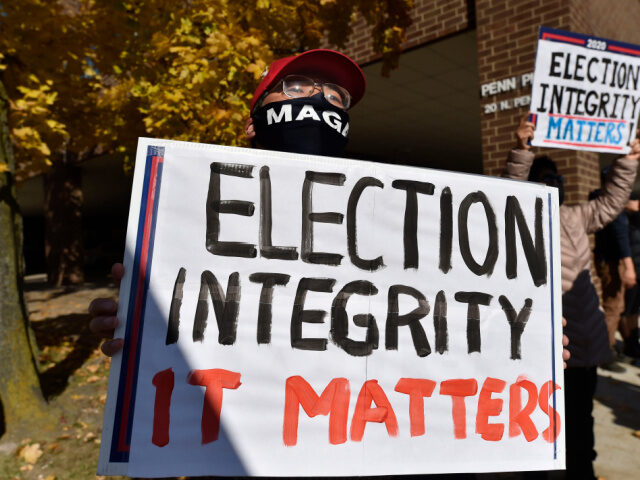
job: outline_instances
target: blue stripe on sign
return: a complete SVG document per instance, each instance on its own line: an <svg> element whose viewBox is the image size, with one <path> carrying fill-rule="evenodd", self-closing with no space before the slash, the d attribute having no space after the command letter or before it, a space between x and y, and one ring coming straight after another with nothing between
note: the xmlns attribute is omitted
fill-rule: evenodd
<svg viewBox="0 0 640 480"><path fill-rule="evenodd" d="M554 315L555 311L554 306L554 281L553 258L553 239L551 195L549 192L548 197L549 219L549 236L550 258L550 264L551 314L551 349L553 392L552 396L553 408L556 412L556 393L555 386L556 382L555 373L555 320ZM557 426L554 413L554 419L553 423L554 427L554 460L557 459L557 445L556 430Z"/></svg>
<svg viewBox="0 0 640 480"><path fill-rule="evenodd" d="M153 255L158 206L160 194L161 183L163 163L159 161L157 166L155 192L151 224L145 279L142 301L141 321L139 325L138 346L137 344L135 366L133 380L133 388L131 396L131 403L127 435L127 442L130 446L131 441L133 417L133 407L135 404L141 347L143 333L147 294L148 292L150 277ZM164 148L162 148L162 152L154 156L162 157L164 154ZM159 147L149 147L153 149Z"/></svg>
<svg viewBox="0 0 640 480"><path fill-rule="evenodd" d="M131 320L134 312L138 279L138 275L133 275L129 293L129 301L127 309L127 325L125 331L125 343L123 347L115 415L114 416L114 429L112 434L110 458L110 462L128 462L129 456L129 451L119 450L120 422L123 407L125 386L127 380L126 375L130 352L130 346L128 341L131 336L132 324ZM149 146L146 157L145 168L136 239L136 247L134 257L133 272L139 271L144 237L144 220L146 216L153 160L153 156L164 156L164 147ZM152 235L155 231L155 227L157 200L156 196L153 214ZM133 415L129 414L127 441L130 441L131 424ZM136 364L134 381L137 378L137 365L140 355L136 355ZM130 410L132 411L135 394L135 383ZM159 180L156 184L156 192L159 192ZM140 342L141 336L137 338Z"/></svg>

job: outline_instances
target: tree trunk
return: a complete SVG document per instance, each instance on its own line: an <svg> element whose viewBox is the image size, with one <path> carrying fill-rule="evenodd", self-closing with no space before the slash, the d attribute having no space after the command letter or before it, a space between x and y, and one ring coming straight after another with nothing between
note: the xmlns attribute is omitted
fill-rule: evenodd
<svg viewBox="0 0 640 480"><path fill-rule="evenodd" d="M8 101L4 87L0 82L0 435L35 428L40 428L53 423L41 390L34 349L33 345L30 341L30 329L22 295L22 228L21 219L15 195L14 177L15 167L8 135L7 117Z"/></svg>
<svg viewBox="0 0 640 480"><path fill-rule="evenodd" d="M84 279L84 272L83 267L84 259L82 231L82 214L83 196L81 186L81 171L76 161L77 156L70 154L66 154L64 159L58 159L54 162L51 170L45 176L45 202L44 206L45 214L45 253L47 264L47 270L49 283L57 286L82 283Z"/></svg>

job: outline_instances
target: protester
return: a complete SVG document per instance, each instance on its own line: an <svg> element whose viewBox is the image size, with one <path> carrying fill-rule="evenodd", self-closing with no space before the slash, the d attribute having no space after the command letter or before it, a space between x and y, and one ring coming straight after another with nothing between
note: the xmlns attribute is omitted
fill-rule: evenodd
<svg viewBox="0 0 640 480"><path fill-rule="evenodd" d="M567 478L583 480L594 479L593 462L595 458L592 409L597 377L597 366L608 359L609 345L604 314L599 306L599 299L591 279L591 255L588 234L596 232L612 221L622 211L631 193L640 155L640 140L636 139L631 143L631 152L625 157L615 161L598 197L587 202L569 206L564 204L564 178L559 174L555 163L547 156L535 158L528 143L533 137L535 126L524 117L516 130L517 146L509 154L503 177L544 183L559 189L560 209L562 300L563 315L567 321L565 333L570 339L569 350L571 354L565 374L565 419Z"/></svg>
<svg viewBox="0 0 640 480"><path fill-rule="evenodd" d="M364 75L355 62L340 53L328 50L312 50L294 57L288 57L272 63L255 92L251 106L252 113L245 125L245 134L254 147L299 153L340 156L346 145L349 121L347 110L355 105L363 96L365 87ZM109 339L102 346L102 351L110 357L123 348L123 339L111 339L118 322L117 315L117 303L113 300L100 298L92 301L88 311L92 317L90 327L93 332ZM290 106L291 118L306 117L299 122L277 122L285 106ZM118 285L124 274L123 264L115 264L112 268L112 275ZM325 115L334 117L335 123L317 120L310 111L309 107L315 112L332 112L322 115L315 116L324 120ZM473 478L472 474L459 474L456 478ZM570 357L566 349L563 353L564 361ZM568 340L564 336L563 345L567 346ZM271 107L280 107L270 112ZM338 120L341 128L337 130ZM429 476L435 479L441 476Z"/></svg>
<svg viewBox="0 0 640 480"><path fill-rule="evenodd" d="M347 143L349 124L348 110L357 104L364 95L366 84L364 73L354 61L342 53L326 49L316 49L274 61L265 72L254 94L251 106L251 115L245 125L245 136L258 148L307 154L341 156ZM93 332L107 338L112 338L117 324L117 303L111 299L99 298L91 301L89 312L92 317L90 327ZM124 346L123 340L118 338L104 342L101 348L106 355L112 356ZM117 285L124 274L124 265L117 263L112 268L112 275ZM296 120L292 122L281 121L287 116ZM277 113L273 107L279 107Z"/></svg>
<svg viewBox="0 0 640 480"><path fill-rule="evenodd" d="M633 287L636 282L636 272L631 256L631 249L629 241L629 227L627 214L623 211L609 224L595 234L595 247L594 254L596 271L601 281L602 291L602 301L609 338L610 352L609 359L600 365L602 369L620 373L626 370L617 362L618 354L615 348L616 344L615 334L620 323L621 316L625 308L624 298L625 290ZM610 168L606 167L602 170L601 181L603 185ZM597 198L602 191L599 189L591 192L589 199Z"/></svg>
<svg viewBox="0 0 640 480"><path fill-rule="evenodd" d="M640 358L640 345L639 340L638 317L640 310L640 286L637 282L632 288L626 291L625 296L625 309L619 327L624 343L623 354L636 359ZM640 271L640 201L637 196L632 195L632 199L627 203L626 210L629 226L629 236L631 255L634 265L636 273Z"/></svg>

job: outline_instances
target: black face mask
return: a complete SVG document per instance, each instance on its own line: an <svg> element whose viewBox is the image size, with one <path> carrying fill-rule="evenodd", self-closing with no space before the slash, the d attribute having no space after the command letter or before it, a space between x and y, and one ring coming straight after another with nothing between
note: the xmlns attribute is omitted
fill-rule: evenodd
<svg viewBox="0 0 640 480"><path fill-rule="evenodd" d="M298 98L268 104L258 108L253 112L252 117L256 135L256 141L259 146L266 149L306 154L333 156L341 156L348 141L347 136L349 128L349 117L346 112L327 101L322 94L319 93L310 97Z"/></svg>

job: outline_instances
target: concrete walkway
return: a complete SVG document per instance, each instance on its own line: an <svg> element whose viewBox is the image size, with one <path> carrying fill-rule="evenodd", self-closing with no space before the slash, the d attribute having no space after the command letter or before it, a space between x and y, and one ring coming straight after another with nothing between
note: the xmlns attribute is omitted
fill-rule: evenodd
<svg viewBox="0 0 640 480"><path fill-rule="evenodd" d="M609 480L624 480L640 478L640 437L633 434L640 435L640 365L637 360L634 365L624 364L627 372L621 373L614 373L598 369L598 382L594 409L596 448L598 456L595 462L595 468L596 474Z"/></svg>

